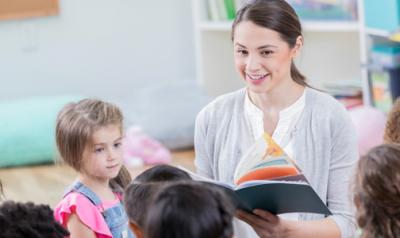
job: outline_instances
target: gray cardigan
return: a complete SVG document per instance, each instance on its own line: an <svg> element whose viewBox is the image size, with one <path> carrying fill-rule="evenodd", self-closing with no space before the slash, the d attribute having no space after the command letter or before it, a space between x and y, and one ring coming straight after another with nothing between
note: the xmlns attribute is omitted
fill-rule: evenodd
<svg viewBox="0 0 400 238"><path fill-rule="evenodd" d="M331 217L340 228L342 237L353 237L355 229L354 210L351 202L350 189L349 185L358 156L356 133L350 118L344 107L329 95L310 88L306 88L306 103L305 108L293 131L293 148L297 164L301 168L311 185L321 198L326 203L333 214ZM204 108L197 116L195 132L195 150L196 156L195 163L198 173L204 176L224 182L232 184L234 171L243 153L255 142L245 121L244 114L244 106L245 88L234 92L220 96ZM300 214L300 220L309 220L322 219L323 216L315 214Z"/></svg>

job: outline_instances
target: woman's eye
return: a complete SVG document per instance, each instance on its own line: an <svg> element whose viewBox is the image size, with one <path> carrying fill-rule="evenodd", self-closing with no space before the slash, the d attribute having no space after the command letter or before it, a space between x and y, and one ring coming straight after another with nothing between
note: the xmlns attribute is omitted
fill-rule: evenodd
<svg viewBox="0 0 400 238"><path fill-rule="evenodd" d="M100 153L104 151L104 148L96 148L95 151L96 153Z"/></svg>
<svg viewBox="0 0 400 238"><path fill-rule="evenodd" d="M264 56L268 56L274 53L272 52L274 51L267 50L266 51L262 51L261 54Z"/></svg>
<svg viewBox="0 0 400 238"><path fill-rule="evenodd" d="M240 49L236 51L238 52L237 53L240 55L247 55L248 52L245 50Z"/></svg>

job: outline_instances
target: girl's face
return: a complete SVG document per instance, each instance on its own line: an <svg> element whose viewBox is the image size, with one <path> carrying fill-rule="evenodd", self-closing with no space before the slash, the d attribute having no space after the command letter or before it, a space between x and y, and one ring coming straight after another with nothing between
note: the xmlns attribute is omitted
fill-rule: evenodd
<svg viewBox="0 0 400 238"><path fill-rule="evenodd" d="M91 146L87 146L83 154L83 172L88 176L97 180L108 180L116 177L121 169L123 159L122 152L122 136L121 131L119 126L115 125L109 125L99 129L93 134Z"/></svg>
<svg viewBox="0 0 400 238"><path fill-rule="evenodd" d="M291 77L290 71L292 60L296 55L301 45L301 37L299 37L295 47L291 48L280 36L278 32L257 25L250 21L244 21L236 25L234 35L234 56L236 69L240 75L245 81L249 89L256 93L263 93L268 92L280 85L284 85L285 83L294 82Z"/></svg>

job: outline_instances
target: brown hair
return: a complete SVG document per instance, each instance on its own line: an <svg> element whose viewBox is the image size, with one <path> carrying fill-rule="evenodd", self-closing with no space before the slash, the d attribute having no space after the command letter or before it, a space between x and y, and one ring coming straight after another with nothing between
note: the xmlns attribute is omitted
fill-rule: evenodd
<svg viewBox="0 0 400 238"><path fill-rule="evenodd" d="M284 0L254 0L247 4L237 11L235 20L234 21L232 27L231 39L233 40L236 26L241 22L246 21L250 21L259 26L267 28L278 32L283 40L288 43L289 47L292 48L296 45L297 38L302 35L302 28L298 16L292 7ZM305 76L301 74L293 62L291 63L291 78L297 83L303 86L308 86Z"/></svg>
<svg viewBox="0 0 400 238"><path fill-rule="evenodd" d="M386 124L384 136L384 141L387 142L400 143L400 98L398 98L394 103L388 117Z"/></svg>
<svg viewBox="0 0 400 238"><path fill-rule="evenodd" d="M189 237L194 238L231 238L233 235L233 225L234 207L230 200L224 192L224 191L215 187L207 186L203 183L194 181L185 181L171 183L161 188L158 193L154 194L151 205L148 210L145 218L144 227L144 233L146 238L185 238Z"/></svg>
<svg viewBox="0 0 400 238"><path fill-rule="evenodd" d="M362 238L389 237L397 237L400 232L400 144L391 143L378 146L369 151L367 155L363 156L359 161L357 171L354 189L354 201L357 207L357 220L358 224L363 231Z"/></svg>
<svg viewBox="0 0 400 238"><path fill-rule="evenodd" d="M65 163L72 167L77 171L81 171L82 167L82 156L84 151L87 146L91 146L92 135L99 129L108 125L117 125L120 129L122 134L123 129L122 126L123 116L119 108L113 104L94 99L84 99L76 103L70 103L64 106L58 115L56 125L56 142L59 153ZM110 181L110 185L114 188L118 188L115 185L125 188L128 183L132 180L129 173L125 166L122 166L118 176Z"/></svg>

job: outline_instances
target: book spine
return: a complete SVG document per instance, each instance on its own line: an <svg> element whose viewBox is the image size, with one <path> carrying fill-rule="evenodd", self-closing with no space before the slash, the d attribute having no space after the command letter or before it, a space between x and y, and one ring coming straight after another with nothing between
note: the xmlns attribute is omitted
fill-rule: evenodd
<svg viewBox="0 0 400 238"><path fill-rule="evenodd" d="M229 20L233 20L235 17L235 5L234 0L224 0L225 9L226 11L228 21Z"/></svg>
<svg viewBox="0 0 400 238"><path fill-rule="evenodd" d="M219 18L220 21L226 21L228 19L227 12L225 9L225 6L224 1L226 0L215 0L217 4L217 6Z"/></svg>
<svg viewBox="0 0 400 238"><path fill-rule="evenodd" d="M219 21L221 20L219 16L218 6L217 1L219 0L208 0L209 17L209 20L214 21Z"/></svg>

